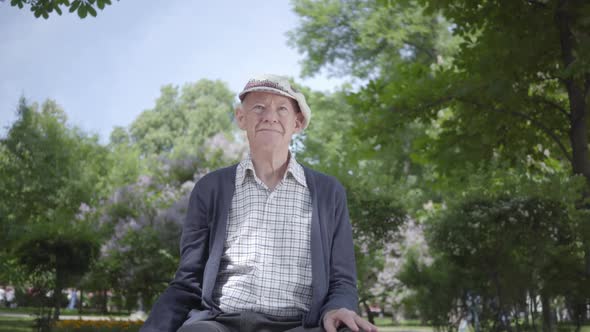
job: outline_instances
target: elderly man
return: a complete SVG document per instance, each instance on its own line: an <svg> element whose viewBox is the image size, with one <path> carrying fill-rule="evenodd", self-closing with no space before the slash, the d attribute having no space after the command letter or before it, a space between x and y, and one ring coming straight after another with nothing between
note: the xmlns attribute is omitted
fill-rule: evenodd
<svg viewBox="0 0 590 332"><path fill-rule="evenodd" d="M197 182L191 196L181 239L181 259L175 278L157 301L141 331L178 331L182 332L205 331L335 331L343 327L355 331L377 331L375 327L356 314L357 298L354 253L345 192L337 180L300 165L289 151L292 136L306 128L310 121L311 111L303 95L295 90L286 78L272 74L250 79L240 95L241 106L236 109L235 118L240 128L246 131L250 149L249 157L238 164L209 173Z"/></svg>

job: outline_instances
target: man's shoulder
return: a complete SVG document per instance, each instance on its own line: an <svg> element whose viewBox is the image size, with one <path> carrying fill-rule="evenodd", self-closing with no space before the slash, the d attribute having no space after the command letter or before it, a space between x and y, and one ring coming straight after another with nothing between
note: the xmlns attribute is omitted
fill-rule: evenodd
<svg viewBox="0 0 590 332"><path fill-rule="evenodd" d="M304 165L302 165L307 181L309 182L311 181L316 188L326 189L328 188L331 190L344 191L344 187L337 178L331 175L320 172L309 167Z"/></svg>
<svg viewBox="0 0 590 332"><path fill-rule="evenodd" d="M229 166L223 168L217 169L206 174L197 181L197 186L204 187L214 186L218 186L224 183L233 183L235 180L236 169L238 164L233 165Z"/></svg>

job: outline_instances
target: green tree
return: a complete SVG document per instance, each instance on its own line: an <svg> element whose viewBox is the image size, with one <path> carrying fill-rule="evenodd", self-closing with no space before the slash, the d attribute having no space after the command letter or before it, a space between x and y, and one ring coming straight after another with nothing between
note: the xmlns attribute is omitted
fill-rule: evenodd
<svg viewBox="0 0 590 332"><path fill-rule="evenodd" d="M298 27L289 33L289 43L305 55L303 63L303 74L307 76L315 74L326 67L330 73L337 75L348 75L363 80L396 74L398 65L416 62L427 65L436 63L454 52L457 41L451 34L450 23L440 16L426 14L424 7L413 1L349 0L345 1L327 0L295 0L293 9L302 19Z"/></svg>
<svg viewBox="0 0 590 332"><path fill-rule="evenodd" d="M70 13L76 12L81 19L85 18L89 14L95 18L97 14L97 9L103 10L108 5L112 4L111 0L31 0L10 0L10 5L22 9L27 5L36 18L43 16L44 19L48 19L50 14L54 12L61 16L62 12L62 8L68 9ZM7 0L0 0L1 3Z"/></svg>
<svg viewBox="0 0 590 332"><path fill-rule="evenodd" d="M3 251L32 275L48 274L54 291L54 314L56 318L59 313L59 298L62 288L76 283L88 267L95 255L98 244L87 222L79 219L80 210L85 206L99 201L106 189L105 178L107 171L107 150L98 144L97 136L89 136L78 129L67 126L65 113L53 100L46 101L40 108L35 104L29 105L21 98L16 120L0 143L1 148L0 169L0 194L3 198L0 208L2 232Z"/></svg>
<svg viewBox="0 0 590 332"><path fill-rule="evenodd" d="M590 90L590 37L590 8L587 2L574 0L524 1L370 1L295 1L295 10L303 19L291 36L291 40L306 55L304 74L313 74L324 68L350 68L346 73L362 85L348 100L361 115L356 127L358 136L367 142L368 149L378 146L382 148L397 144L391 137L399 128L418 123L423 126L426 134L412 141L412 160L429 168L431 176L423 183L441 191L437 200L441 200L443 193L457 186L467 187L465 179L472 171L489 172L497 159L505 161L502 166L528 169L534 177L544 177L543 169L563 170L586 179L586 189L574 200L578 207L584 209L590 190L590 160L588 156L588 98ZM590 240L586 226L582 228L586 273L590 275ZM388 158L380 153L377 158Z"/></svg>
<svg viewBox="0 0 590 332"><path fill-rule="evenodd" d="M455 310L451 303L461 303L465 313L466 293L477 294L481 299L483 307L480 318L484 327L495 330L503 322L502 317L507 316L517 329L531 329L530 324L535 324L525 303L539 295L543 301L543 327L547 332L555 329L551 316L552 308L550 299L559 295L582 294L586 293L584 284L588 282L583 270L583 252L578 223L569 216L565 207L559 202L542 198L500 197L494 200L472 197L459 206L449 208L429 229L430 246L435 250L440 261L434 266L449 265L450 274L440 280L451 279L456 286L450 285L439 292L449 292L437 311L423 311L430 320L440 323L458 323L441 320L446 314ZM405 281L419 289L433 282L428 276L434 271L426 267L423 276L412 281L407 275ZM524 325L517 313L527 312ZM424 284L419 285L418 280L423 280Z"/></svg>
<svg viewBox="0 0 590 332"><path fill-rule="evenodd" d="M518 331L536 329L535 323L539 317L535 303L537 295L543 300L543 328L550 331L556 327L550 314L553 310L553 298L565 299L562 309L567 308L578 325L584 320L578 313L580 306L589 295L583 285L588 282L583 269L584 250L583 243L587 235L585 212L576 209L575 203L585 185L584 178L571 178L566 171L558 172L550 168L545 170L552 173L541 176L535 171L495 165L484 172L473 171L463 182L463 186L447 192L444 205L430 217L426 225L428 242L434 263L421 261L410 254L400 279L415 292L407 301L419 308L420 316L434 324L451 328L469 310L468 297L481 299L480 320L486 331L506 326L501 317L507 317ZM430 291L433 298L427 298Z"/></svg>
<svg viewBox="0 0 590 332"><path fill-rule="evenodd" d="M355 118L353 110L346 102L346 94L339 92L329 94L303 89L310 105L314 111L314 119L307 130L299 137L295 139L296 156L300 162L309 164L316 169L337 177L346 188L351 220L353 225L356 253L359 299L371 322L374 317L369 307L372 303L378 302L382 294L376 294L372 290L384 265L385 260L384 256L389 253L385 245L391 239L397 236L400 227L406 219L406 211L401 207L400 200L393 194L400 183L395 184L391 177L384 176L388 165L381 161L374 161L357 148L364 143L351 134Z"/></svg>
<svg viewBox="0 0 590 332"><path fill-rule="evenodd" d="M568 164L574 174L582 175L590 181L590 162L588 158L587 99L590 82L588 28L589 6L583 1L519 1L513 2L423 1L301 1L295 2L295 11L305 19L290 38L306 55L304 73L314 73L324 66L339 66L352 69L351 74L368 81L351 100L356 108L364 114L365 120L358 125L362 137L375 137L380 144L391 144L389 137L395 123L419 121L429 125L436 121L436 135L419 146L440 166L437 171L448 174L469 164L489 160L495 153L515 162L523 162L528 155L537 159L547 148L555 158ZM366 67L372 70L355 70Z"/></svg>
<svg viewBox="0 0 590 332"><path fill-rule="evenodd" d="M412 290L411 294L402 301L407 310L411 312L417 312L420 319L426 324L432 325L436 327L451 327L447 330L454 330L454 326L449 326L449 316L458 316L457 307L457 300L462 298L464 287L457 280L464 280L464 273L449 262L445 260L445 257L439 257L430 264L426 264L419 259L419 255L414 251L410 251L405 258L404 265L401 272L398 276L403 283Z"/></svg>
<svg viewBox="0 0 590 332"><path fill-rule="evenodd" d="M109 171L107 182L109 186L109 192L113 192L117 189L136 182L140 174L147 172L147 165L145 165L145 159L141 157L141 152L138 146L133 144L126 129L122 127L115 127L110 136L110 144L106 147L110 150L109 157L111 167Z"/></svg>
<svg viewBox="0 0 590 332"><path fill-rule="evenodd" d="M161 95L157 100L154 108L143 112L130 126L129 131L132 143L138 146L144 156L157 156L165 154L177 157L196 154L196 150L204 148L205 141L216 134L222 132L228 133L232 128L234 95L222 81L212 81L203 79L195 83L187 83L180 89L171 85L162 86Z"/></svg>
<svg viewBox="0 0 590 332"><path fill-rule="evenodd" d="M57 320L60 314L62 290L69 286L78 284L83 275L88 271L98 253L99 245L95 232L96 230L81 222L74 224L70 222L63 222L59 224L36 224L14 248L14 255L27 272L33 275L48 273L52 275L47 285L42 285L44 290L50 288L52 294L53 319Z"/></svg>
<svg viewBox="0 0 590 332"><path fill-rule="evenodd" d="M25 234L31 225L55 222L63 219L73 221L83 203L90 204L99 200L105 193L105 176L107 172L106 158L108 151L99 145L97 136L89 136L78 129L67 127L65 113L54 101L47 101L40 108L35 104L29 106L23 98L19 106L17 119L9 129L6 137L0 141L2 149L0 164L1 183L0 190L3 199L0 205L2 226L7 231L2 233L2 242L8 244L7 248Z"/></svg>
<svg viewBox="0 0 590 332"><path fill-rule="evenodd" d="M111 192L110 198L92 212L105 234L100 257L84 280L85 287L102 293L111 288L119 290L117 296L119 303L130 310L140 303L140 309L149 308L157 295L161 292L172 277L178 260L178 243L188 201L188 196L196 180L210 169L217 168L236 161L243 155L244 147L233 130L232 119L234 94L220 81L202 80L196 83L185 84L182 89L169 85L162 87L162 94L157 100L154 108L143 112L128 128L117 127L112 131L109 146L112 168L108 176Z"/></svg>

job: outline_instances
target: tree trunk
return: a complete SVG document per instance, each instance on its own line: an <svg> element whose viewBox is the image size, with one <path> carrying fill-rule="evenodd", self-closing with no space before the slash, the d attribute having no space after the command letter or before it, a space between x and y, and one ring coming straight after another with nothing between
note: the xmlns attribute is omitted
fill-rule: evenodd
<svg viewBox="0 0 590 332"><path fill-rule="evenodd" d="M542 324L543 332L552 332L556 331L556 327L555 322L553 318L553 313L551 305L551 299L548 295L544 294L541 295L542 308L543 326Z"/></svg>
<svg viewBox="0 0 590 332"><path fill-rule="evenodd" d="M536 295L532 295L530 296L531 304L531 316L533 331L535 332L539 331L537 329L536 321L537 317L537 304Z"/></svg>
<svg viewBox="0 0 590 332"><path fill-rule="evenodd" d="M530 293L527 292L526 296L525 297L525 308L524 306L525 311L524 328L524 330L528 330L531 329L530 320L530 319L529 315L531 314L530 309L530 301L529 301L526 300L530 298ZM527 304L528 301L528 305Z"/></svg>
<svg viewBox="0 0 590 332"><path fill-rule="evenodd" d="M60 276L59 271L56 271L55 276L55 284L53 292L53 302L54 310L53 317L54 321L59 319L61 303L61 296L62 288Z"/></svg>
<svg viewBox="0 0 590 332"><path fill-rule="evenodd" d="M102 291L102 312L105 314L109 313L108 312L108 304L107 291L106 289Z"/></svg>
<svg viewBox="0 0 590 332"><path fill-rule="evenodd" d="M361 303L362 303L364 308L365 308L365 313L366 311L368 321L372 324L375 324L374 320L374 316L370 309L370 307L367 303L366 300L362 300Z"/></svg>
<svg viewBox="0 0 590 332"><path fill-rule="evenodd" d="M492 274L492 281L495 287L496 291L497 306L495 316L496 316L495 321L495 327L493 330L497 331L504 330L510 331L511 329L509 319L505 319L504 305L503 300L502 293L502 289L498 275L498 274L495 270Z"/></svg>
<svg viewBox="0 0 590 332"><path fill-rule="evenodd" d="M572 149L572 168L574 174L584 176L587 183L582 199L587 198L590 194L590 161L588 148L587 109L587 104L585 98L587 88L590 86L590 73L583 73L582 78L577 78L578 75L568 77L562 80L567 90L570 108L570 142ZM569 67L576 61L575 53L576 43L572 30L573 18L571 12L572 9L567 8L570 2L567 0L561 0L555 16L556 22L559 32L562 60L565 69ZM584 243L585 255L585 269L586 275L590 276L590 243ZM590 209L588 206L579 206L583 209Z"/></svg>
<svg viewBox="0 0 590 332"><path fill-rule="evenodd" d="M81 316L83 312L83 297L84 291L81 287L80 292L80 296L78 306L78 311Z"/></svg>

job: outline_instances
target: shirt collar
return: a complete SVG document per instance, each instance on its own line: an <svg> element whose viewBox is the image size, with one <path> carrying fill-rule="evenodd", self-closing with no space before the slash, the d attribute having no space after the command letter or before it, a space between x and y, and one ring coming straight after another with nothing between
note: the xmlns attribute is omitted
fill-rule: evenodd
<svg viewBox="0 0 590 332"><path fill-rule="evenodd" d="M283 178L283 182L289 174L295 179L298 183L307 188L307 185L305 175L303 168L296 160L293 155L289 151L289 161L288 166ZM243 184L247 175L250 174L256 177L256 176L250 153L244 160L239 163L236 173L236 183Z"/></svg>

